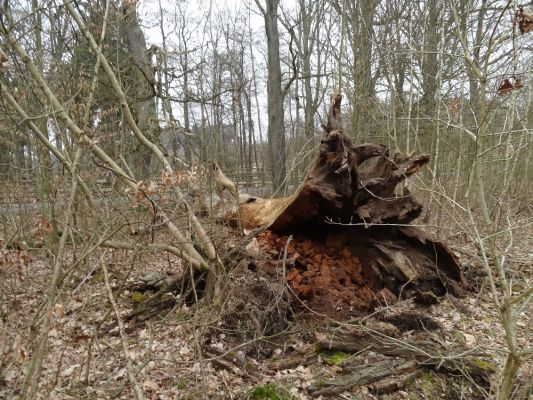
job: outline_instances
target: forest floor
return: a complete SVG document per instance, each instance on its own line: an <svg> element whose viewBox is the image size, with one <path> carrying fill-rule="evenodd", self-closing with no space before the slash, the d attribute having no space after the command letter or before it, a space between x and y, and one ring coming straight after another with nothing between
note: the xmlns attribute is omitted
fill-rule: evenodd
<svg viewBox="0 0 533 400"><path fill-rule="evenodd" d="M147 399L312 399L310 387L343 374L343 363L357 355L317 350L315 343L329 338L336 329L365 324L366 317L337 321L314 312L302 303L294 314L282 312L275 334L252 337L245 332L251 313L245 308L262 305L253 301L255 282L262 280L250 271L235 270L229 278L224 304L183 305L142 323L129 322L126 317L147 295L134 290L139 277L154 273L171 274L183 267L176 256L108 249L103 256L110 274L110 283L126 328L126 343L134 374ZM60 297L51 314L52 323L39 391L39 399L131 399L135 397L128 379L125 357L115 316L110 305L97 255L93 254L68 277ZM488 353L493 361L480 365L489 371L500 369L505 353L504 333L491 298L485 273L478 261L477 249L460 235L444 238L462 261L467 279L476 287L468 297L459 299L445 296L436 304L424 306L408 300L374 310L373 314L423 315L437 324L432 328L399 322L395 337L400 341L428 340L462 349L463 354ZM32 319L41 307L51 276L51 258L45 249L30 249L33 260L19 273L1 273L0 322L0 399L12 399L20 389L25 369L31 357L30 341ZM491 387L480 387L465 375L445 373L437 368L429 368L415 375L400 389L388 395L377 395L372 385L361 384L334 396L319 396L314 398L363 399L460 399L483 399ZM511 264L522 270L526 280L533 264L533 233L530 229L521 236L520 253L511 254ZM530 308L519 317L518 328L519 347L524 348L531 344L532 313ZM532 378L533 367L526 362L518 373L521 383ZM368 352L358 359L363 363L372 363L373 352ZM241 299L242 303L228 307L232 299ZM223 241L229 246L230 238L225 230ZM164 233L158 232L155 239L165 241ZM490 374L492 384L498 380L497 374ZM297 356L299 363L284 362ZM74 262L71 250L68 266ZM282 298L275 305L282 308Z"/></svg>

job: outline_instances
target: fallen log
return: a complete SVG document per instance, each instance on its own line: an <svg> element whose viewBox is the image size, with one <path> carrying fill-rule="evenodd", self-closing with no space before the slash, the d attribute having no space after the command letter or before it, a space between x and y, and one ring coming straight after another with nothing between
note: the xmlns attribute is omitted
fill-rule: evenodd
<svg viewBox="0 0 533 400"><path fill-rule="evenodd" d="M406 361L402 359L385 358L375 362L371 365L363 365L356 371L346 375L343 375L337 378L312 384L307 390L314 396L327 395L329 396L342 393L357 385L367 385L372 383L379 382L390 376L396 376L417 371L417 364L413 361ZM384 393L383 388L380 392L380 394ZM395 389L389 391L397 390Z"/></svg>
<svg viewBox="0 0 533 400"><path fill-rule="evenodd" d="M432 302L447 293L462 297L468 287L457 258L443 243L432 238L419 228L409 224L421 214L422 206L401 183L431 161L428 154L389 155L389 151L384 145L368 144L356 145L343 133L340 106L342 97L338 95L332 99L318 154L302 185L292 196L276 199L247 198L238 208L223 218L236 225L238 215L244 229L262 229L256 237L258 246L264 251L266 260L259 263L263 272L278 274L277 269L281 264L286 272L286 279L294 295L308 307L318 312L341 317L349 314L355 310L367 310L381 304L391 304L399 298L414 297L422 302Z"/></svg>
<svg viewBox="0 0 533 400"><path fill-rule="evenodd" d="M437 336L428 335L421 339L413 337L401 340L401 332L390 325L366 318L364 324L333 326L325 331L315 332L317 342L304 347L294 355L270 363L269 369L276 370L291 369L310 363L316 363L320 359L329 365L332 358L336 367L335 373L328 377L320 376L310 384L307 390L313 397L339 394L358 386L365 386L374 393L379 395L396 391L411 382L423 372L433 371L442 375L464 376L486 390L489 386L491 374L495 371L492 355L477 349L466 350L452 343L442 343Z"/></svg>
<svg viewBox="0 0 533 400"><path fill-rule="evenodd" d="M451 344L447 346L432 340L403 340L395 338L376 330L354 326L344 331L336 330L331 336L322 334L318 342L318 351L335 350L358 355L348 358L342 365L343 375L326 381L322 380L310 386L309 391L314 395L339 393L346 390L355 385L364 385L370 383L378 382L372 389L381 393L395 390L394 386L403 384L412 377L409 373L426 369L457 374L468 377L482 387L489 388L490 376L494 371L494 365L491 355L484 352L472 350L468 351ZM408 374L397 382L390 379L404 374Z"/></svg>

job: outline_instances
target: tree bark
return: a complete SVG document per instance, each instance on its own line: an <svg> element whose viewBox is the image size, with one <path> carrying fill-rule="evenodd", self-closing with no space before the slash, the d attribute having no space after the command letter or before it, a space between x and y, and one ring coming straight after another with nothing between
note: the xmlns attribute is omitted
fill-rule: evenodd
<svg viewBox="0 0 533 400"><path fill-rule="evenodd" d="M41 206L41 213L49 216L53 226L57 229L57 224L55 212L55 203L53 197L53 178L52 163L48 149L40 143L37 143L37 155L39 162L39 171L41 187L40 186ZM33 22L33 27L35 42L35 59L36 65L40 73L44 76L44 52L41 33L43 29L41 14L37 0L32 0ZM37 125L48 139L47 117L42 117L37 120ZM46 208L46 205L48 205L50 213Z"/></svg>
<svg viewBox="0 0 533 400"><path fill-rule="evenodd" d="M274 194L283 194L286 187L286 171L285 134L283 100L283 94L281 84L281 71L279 49L278 14L278 10L279 0L266 0L266 8L262 7L258 0L255 1L264 16L267 41L267 62L268 76L267 80L268 102L268 131L269 151L272 170L272 181Z"/></svg>
<svg viewBox="0 0 533 400"><path fill-rule="evenodd" d="M355 138L364 133L366 137L370 136L373 132L368 132L368 116L373 115L373 111L375 98L375 84L372 74L372 56L374 36L373 25L377 6L379 2L375 0L362 1L364 2L353 3L349 1L344 2L344 5L348 7L349 13L344 9L344 18L350 19L351 30L352 50L355 58L353 72L353 79L355 87L352 102L351 126L352 130L350 136Z"/></svg>
<svg viewBox="0 0 533 400"><path fill-rule="evenodd" d="M422 47L421 62L422 84L423 95L420 101L423 114L420 123L422 138L422 146L425 148L430 148L432 144L432 136L435 131L435 119L437 108L437 104L436 97L438 88L438 74L436 73L439 69L438 49L439 45L440 33L437 27L439 26L440 6L438 0L429 0L426 5L427 9L427 16L425 19L425 42Z"/></svg>
<svg viewBox="0 0 533 400"><path fill-rule="evenodd" d="M122 10L125 22L125 41L133 59L132 73L134 102L134 106L136 122L140 129L149 140L154 143L159 143L160 128L157 113L155 100L154 75L149 54L146 47L146 42L137 17L135 2L127 1L123 1L122 6ZM151 169L155 169L152 162L152 152L145 147L139 145L137 149L134 153L137 160L129 165L135 166L133 171L137 179L145 179L149 174Z"/></svg>

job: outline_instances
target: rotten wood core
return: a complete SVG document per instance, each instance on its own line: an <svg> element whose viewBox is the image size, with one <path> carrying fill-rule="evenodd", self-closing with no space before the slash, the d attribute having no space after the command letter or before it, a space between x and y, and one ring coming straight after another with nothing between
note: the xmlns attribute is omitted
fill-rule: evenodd
<svg viewBox="0 0 533 400"><path fill-rule="evenodd" d="M399 298L414 297L422 302L431 302L447 293L459 296L463 295L468 286L457 259L445 244L431 238L421 229L409 224L421 214L422 206L403 184L404 180L417 172L431 160L428 154L389 155L389 151L384 145L368 144L356 145L343 132L340 106L342 97L338 95L332 98L318 154L300 189L290 197L278 199L249 198L239 206L242 226L247 229L267 228L256 236L256 243L265 256L254 261L255 267L268 274L279 274L279 268L283 267L292 292L307 307L327 315L344 316L356 310L367 310L379 305L391 304ZM231 222L236 223L237 212L226 217Z"/></svg>

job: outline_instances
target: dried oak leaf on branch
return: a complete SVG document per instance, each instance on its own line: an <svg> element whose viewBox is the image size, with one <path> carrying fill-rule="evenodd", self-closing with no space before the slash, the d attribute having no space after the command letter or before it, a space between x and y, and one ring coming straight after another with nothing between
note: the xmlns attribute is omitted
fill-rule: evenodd
<svg viewBox="0 0 533 400"><path fill-rule="evenodd" d="M505 78L503 82L498 89L498 94L499 96L503 96L512 92L512 91L520 89L524 87L523 81L519 78L513 76L509 78Z"/></svg>

